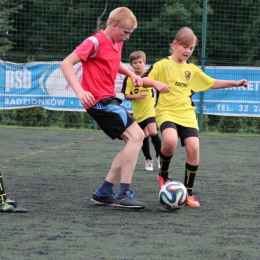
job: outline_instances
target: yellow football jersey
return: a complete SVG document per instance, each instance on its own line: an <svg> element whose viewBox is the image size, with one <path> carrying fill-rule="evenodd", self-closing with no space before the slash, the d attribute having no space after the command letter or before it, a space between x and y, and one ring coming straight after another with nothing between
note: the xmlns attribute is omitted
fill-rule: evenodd
<svg viewBox="0 0 260 260"><path fill-rule="evenodd" d="M157 104L155 109L157 124L159 127L163 122L170 121L186 127L189 127L198 129L198 124L196 119L195 108L191 98L194 93L208 90L215 84L215 80L207 75L199 68L195 65L190 63L179 64L174 62L170 56L157 62L149 68L143 76L168 84L171 88L169 93L162 94L160 93L157 100Z"/></svg>
<svg viewBox="0 0 260 260"><path fill-rule="evenodd" d="M141 122L148 118L153 117L155 117L155 110L154 106L155 102L154 97L153 88L147 87L149 88L139 87L135 87L129 77L126 77L124 80L121 92L125 94L132 94L130 95L139 94L146 91L147 95L144 99L138 99L132 100L132 111L133 115L135 118L137 123Z"/></svg>

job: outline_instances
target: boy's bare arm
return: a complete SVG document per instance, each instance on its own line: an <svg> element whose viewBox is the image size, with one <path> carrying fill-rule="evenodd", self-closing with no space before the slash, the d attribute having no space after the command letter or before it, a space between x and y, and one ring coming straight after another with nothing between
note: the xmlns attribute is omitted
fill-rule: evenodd
<svg viewBox="0 0 260 260"><path fill-rule="evenodd" d="M83 89L78 81L74 70L73 65L78 63L82 60L73 52L66 58L62 61L60 67L66 80L68 83L72 88L79 99L82 103L84 105L92 106L93 105L95 100L92 94L91 93L84 90Z"/></svg>
<svg viewBox="0 0 260 260"><path fill-rule="evenodd" d="M143 80L133 72L128 69L121 61L120 64L118 72L121 74L123 74L131 78L131 80L134 86L142 86L143 84Z"/></svg>
<svg viewBox="0 0 260 260"><path fill-rule="evenodd" d="M78 63L82 61L81 60L75 53L72 53L61 62L60 67L66 80L71 87L72 87L75 92L75 93L79 92L82 88L77 79L76 76L73 66L73 65Z"/></svg>

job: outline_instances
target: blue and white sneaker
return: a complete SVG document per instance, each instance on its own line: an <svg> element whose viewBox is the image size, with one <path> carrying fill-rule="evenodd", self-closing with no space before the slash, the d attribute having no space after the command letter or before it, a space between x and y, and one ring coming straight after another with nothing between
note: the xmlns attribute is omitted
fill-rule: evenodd
<svg viewBox="0 0 260 260"><path fill-rule="evenodd" d="M111 194L116 197L117 197L117 193L115 192L113 188L112 187Z"/></svg>
<svg viewBox="0 0 260 260"><path fill-rule="evenodd" d="M115 206L124 208L137 209L144 209L145 207L142 203L138 202L130 190L128 190L125 195L118 197L118 196L116 197L117 201L117 204Z"/></svg>
<svg viewBox="0 0 260 260"><path fill-rule="evenodd" d="M93 194L91 199L94 203L99 204L107 205L111 206L115 206L117 203L117 199L116 199L114 190L112 188L111 195L107 196L103 196L100 194L98 190L95 190Z"/></svg>

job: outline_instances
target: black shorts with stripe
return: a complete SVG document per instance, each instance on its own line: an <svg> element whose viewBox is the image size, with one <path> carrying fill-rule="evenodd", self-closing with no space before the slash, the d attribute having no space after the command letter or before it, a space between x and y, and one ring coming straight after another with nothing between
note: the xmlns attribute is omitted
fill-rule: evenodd
<svg viewBox="0 0 260 260"><path fill-rule="evenodd" d="M114 97L109 97L111 98L107 98L100 100L97 104L86 110L89 114L97 123L102 130L112 139L123 139L120 137L124 131L135 121L135 118L121 106L122 100L118 98Z"/></svg>

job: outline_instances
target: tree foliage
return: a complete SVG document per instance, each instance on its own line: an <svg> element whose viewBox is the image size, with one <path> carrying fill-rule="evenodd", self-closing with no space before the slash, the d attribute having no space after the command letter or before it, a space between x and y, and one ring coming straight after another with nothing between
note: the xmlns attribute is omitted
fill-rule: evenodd
<svg viewBox="0 0 260 260"><path fill-rule="evenodd" d="M230 61L232 63L236 63L236 61L247 61L252 64L258 60L259 60L260 48L259 42L260 32L260 19L259 14L260 8L259 1L249 1L243 0L241 1L221 1L222 3L220 6L219 1L210 1L210 6L214 11L214 15L208 17L208 23L207 54L208 59L218 60L218 63L226 63L226 61Z"/></svg>
<svg viewBox="0 0 260 260"><path fill-rule="evenodd" d="M169 54L169 45L173 40L176 33L180 27L189 26L194 30L199 40L199 44L195 50L192 58L200 63L201 57L203 21L203 0L92 0L55 0L50 1L38 0L2 0L0 6L1 27L0 32L0 52L7 54L6 59L22 63L32 56L36 60L62 59L67 55L88 36L105 27L108 16L110 11L120 6L127 6L134 12L138 21L138 27L131 36L131 40L126 42L123 51L123 61L127 62L129 54L135 50L140 49L146 52L149 64ZM259 65L260 47L259 43L260 31L260 0L222 0L220 1L208 1L207 11L206 42L206 65L231 64L237 64L246 63L250 65Z"/></svg>
<svg viewBox="0 0 260 260"><path fill-rule="evenodd" d="M18 13L19 10L22 9L22 6L7 0L1 0L0 3L0 54L5 53L12 49L14 43L9 39L12 37L12 33L16 30L13 26L14 20L12 19L11 18L14 13Z"/></svg>

